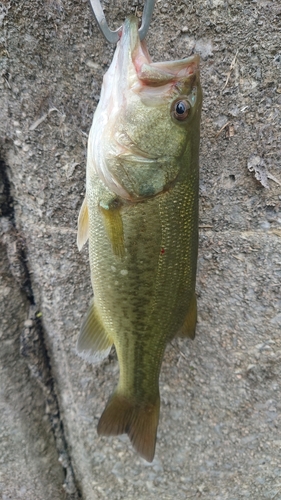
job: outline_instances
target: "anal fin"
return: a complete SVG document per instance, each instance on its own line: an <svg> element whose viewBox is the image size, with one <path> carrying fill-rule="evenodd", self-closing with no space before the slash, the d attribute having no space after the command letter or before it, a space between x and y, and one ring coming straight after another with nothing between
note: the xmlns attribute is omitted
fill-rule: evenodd
<svg viewBox="0 0 281 500"><path fill-rule="evenodd" d="M77 352L81 357L90 363L96 363L100 362L107 357L113 344L113 340L109 337L104 328L98 313L94 305L94 300L92 300L83 322L77 344Z"/></svg>
<svg viewBox="0 0 281 500"><path fill-rule="evenodd" d="M188 337L192 339L196 338L195 337L195 333L197 320L197 305L196 294L194 293L189 306L187 315L186 316L183 324L178 334L179 337Z"/></svg>

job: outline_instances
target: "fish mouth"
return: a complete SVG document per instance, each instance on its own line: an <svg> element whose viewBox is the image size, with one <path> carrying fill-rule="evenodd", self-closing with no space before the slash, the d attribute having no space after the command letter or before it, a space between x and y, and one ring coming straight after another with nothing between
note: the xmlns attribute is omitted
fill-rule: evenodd
<svg viewBox="0 0 281 500"><path fill-rule="evenodd" d="M133 69L138 82L140 86L158 87L175 83L180 80L192 77L196 80L199 73L199 65L200 59L198 55L193 55L180 60L159 62L153 62L147 48L146 41L140 41L138 30L139 20L134 16L128 16L125 21L122 29L121 38L119 42L120 46L119 54L122 58L122 60L119 59L119 67L122 68L121 75L128 74L131 81L133 80L132 69ZM137 85L135 80L133 87L134 90L137 90Z"/></svg>
<svg viewBox="0 0 281 500"><path fill-rule="evenodd" d="M144 84L151 87L155 87L173 84L181 80L189 79L194 81L194 85L199 69L199 56L195 55L181 60L152 63L144 63L138 72L138 79Z"/></svg>

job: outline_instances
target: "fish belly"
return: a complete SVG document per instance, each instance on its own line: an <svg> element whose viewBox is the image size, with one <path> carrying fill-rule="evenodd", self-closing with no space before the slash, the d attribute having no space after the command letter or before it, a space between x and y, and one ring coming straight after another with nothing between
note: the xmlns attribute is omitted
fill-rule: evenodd
<svg viewBox="0 0 281 500"><path fill-rule="evenodd" d="M95 181L96 190L88 198L90 222L90 258L92 282L95 296L95 303L106 331L114 341L120 366L120 380L119 385L126 394L134 394L135 397L148 400L158 392L158 378L163 355L167 342L174 337L182 325L188 312L189 305L194 295L198 241L198 222L197 195L198 175L194 175L177 182L173 188L166 192L145 201L132 204L126 203L119 209L123 225L124 253L122 258L113 251L111 242L105 229L104 219L99 206L99 183Z"/></svg>
<svg viewBox="0 0 281 500"><path fill-rule="evenodd" d="M89 237L89 249L92 281L96 311L107 338L113 340L116 349L120 371L118 384L101 417L98 426L98 433L102 435L115 435L127 433L136 451L148 461L152 461L154 456L160 404L158 380L162 361L167 342L173 338L185 322L190 324L190 310L195 303L195 315L192 321L194 330L196 319L195 287L198 244L198 165L194 164L192 169L182 174L172 188L156 196L137 203L119 202L116 208L109 208L106 214L103 206L104 186L99 178L93 178L87 193L90 232ZM108 231L108 220L113 222ZM115 239L119 241L117 246Z"/></svg>

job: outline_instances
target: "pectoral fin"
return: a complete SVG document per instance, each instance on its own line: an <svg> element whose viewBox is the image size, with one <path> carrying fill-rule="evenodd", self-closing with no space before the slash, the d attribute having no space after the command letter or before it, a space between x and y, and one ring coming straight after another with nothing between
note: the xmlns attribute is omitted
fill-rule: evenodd
<svg viewBox="0 0 281 500"><path fill-rule="evenodd" d="M107 208L100 206L100 209L103 217L104 225L106 232L111 244L114 254L120 257L123 257L125 253L124 243L123 224L122 218L120 212L120 206Z"/></svg>
<svg viewBox="0 0 281 500"><path fill-rule="evenodd" d="M183 325L180 330L178 334L178 336L183 337L188 337L192 339L196 338L195 337L195 333L197 320L197 305L196 294L194 293L189 306L188 312L184 321Z"/></svg>
<svg viewBox="0 0 281 500"><path fill-rule="evenodd" d="M105 331L97 310L94 305L94 299L89 307L82 325L79 337L77 343L77 352L81 357L90 363L98 363L108 356L112 346L113 341Z"/></svg>
<svg viewBox="0 0 281 500"><path fill-rule="evenodd" d="M79 213L78 222L77 247L78 246L79 251L80 251L89 238L89 218L87 200L86 195L82 205Z"/></svg>

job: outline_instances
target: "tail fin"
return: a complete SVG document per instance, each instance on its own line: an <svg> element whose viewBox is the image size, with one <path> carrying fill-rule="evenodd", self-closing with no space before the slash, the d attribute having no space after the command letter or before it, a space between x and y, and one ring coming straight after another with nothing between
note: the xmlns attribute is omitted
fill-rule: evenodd
<svg viewBox="0 0 281 500"><path fill-rule="evenodd" d="M148 462L152 462L155 453L156 437L159 417L160 401L159 396L155 404L138 404L115 392L110 399L99 421L97 430L99 435L103 435L107 436L127 433L135 450Z"/></svg>

